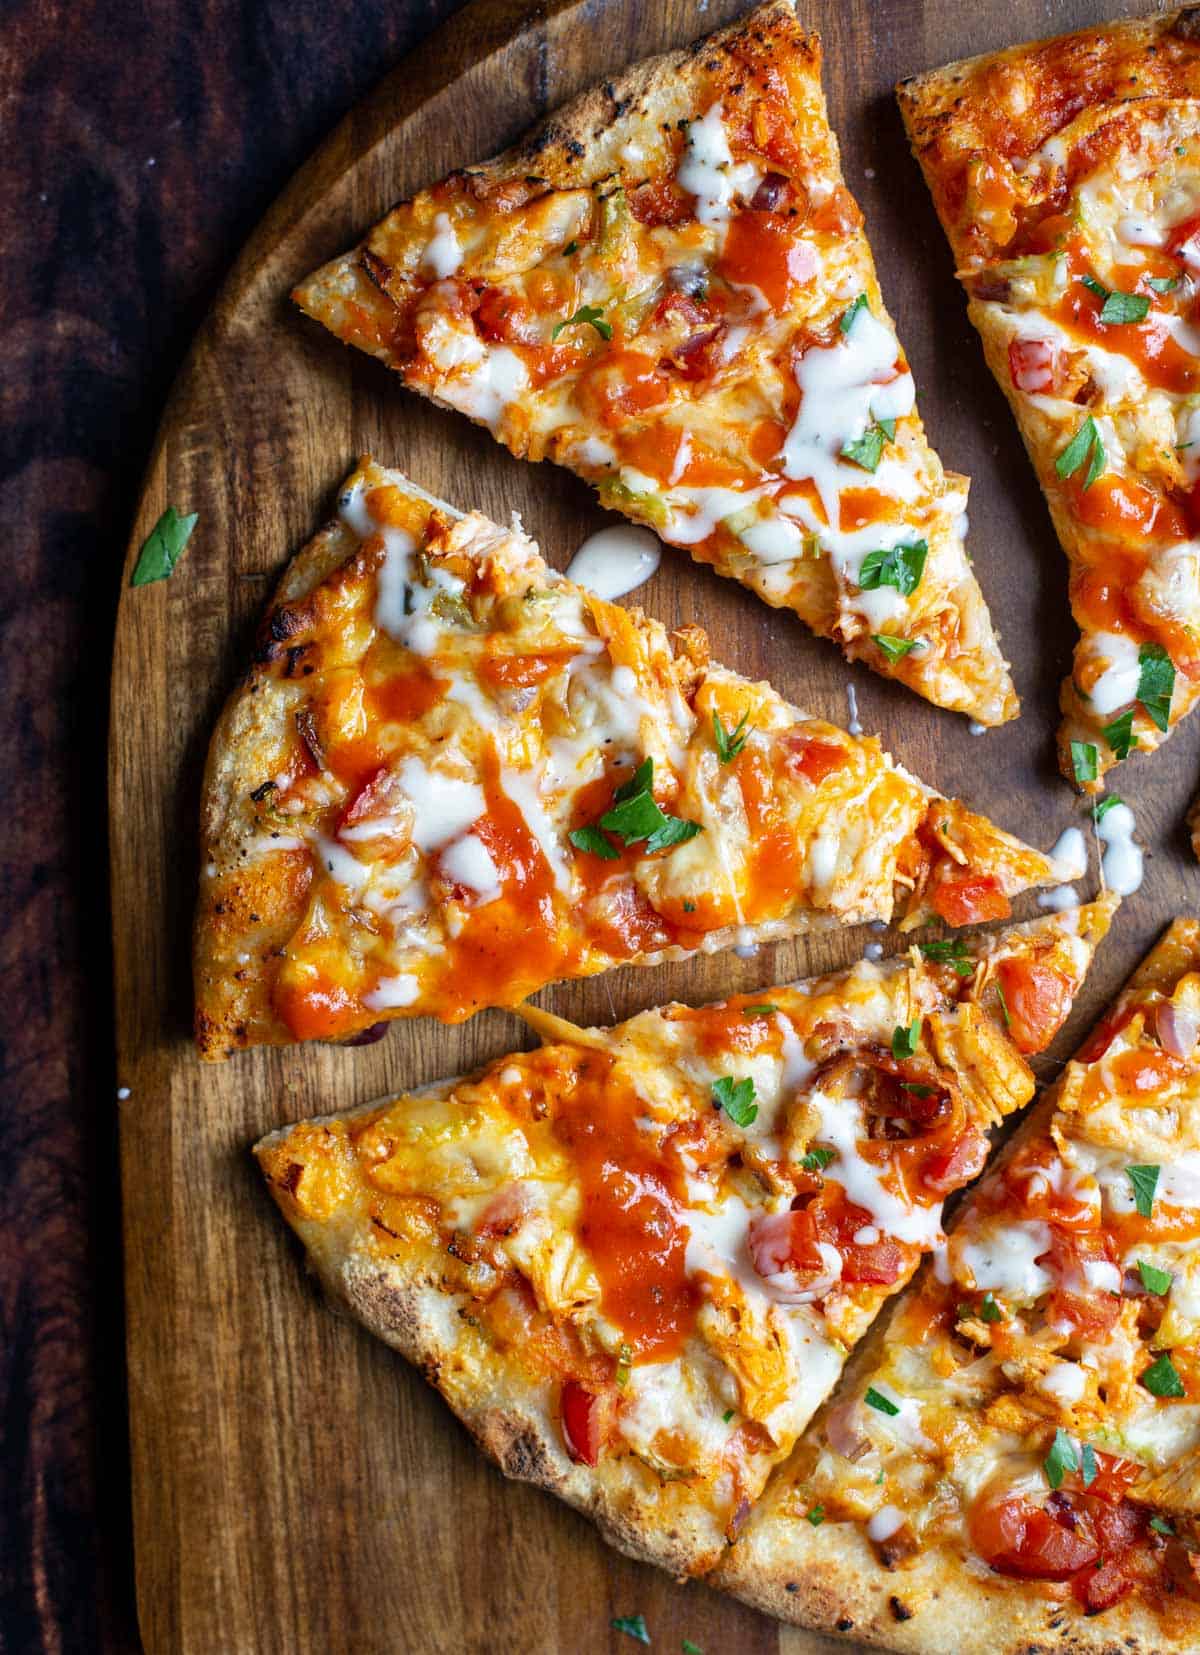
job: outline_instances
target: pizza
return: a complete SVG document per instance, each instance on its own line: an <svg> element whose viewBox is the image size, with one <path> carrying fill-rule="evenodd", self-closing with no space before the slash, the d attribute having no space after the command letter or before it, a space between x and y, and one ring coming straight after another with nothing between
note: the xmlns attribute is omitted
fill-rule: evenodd
<svg viewBox="0 0 1200 1655"><path fill-rule="evenodd" d="M817 1420L735 1550L726 1583L762 1606L810 1625L852 1624L856 1636L904 1650L999 1655L1053 1647L1075 1652L1195 1650L1200 1642L1200 927L1190 920L1175 922L981 1185L967 1197L949 1236L882 1332L861 1348L834 1404Z"/></svg>
<svg viewBox="0 0 1200 1655"><path fill-rule="evenodd" d="M1064 774L1090 794L1099 791L1105 771L1134 750L1154 750L1194 705L1200 686L1200 342L1194 311L1200 275L1200 9L1192 8L1093 29L951 65L901 84L898 94L907 129L949 239L990 367L1012 406L1070 564L1070 603L1080 636L1061 696L1060 761Z"/></svg>
<svg viewBox="0 0 1200 1655"><path fill-rule="evenodd" d="M846 1354L941 1236L942 1200L982 1169L991 1127L1030 1099L1035 1083L1025 1055L1042 1049L1062 1025L1116 904L1112 898L974 940L932 943L890 960L696 1009L673 1003L606 1030L582 1030L542 1012L530 1017L550 1038L538 1049L498 1058L477 1074L273 1132L254 1151L274 1197L333 1300L417 1364L506 1474L542 1485L591 1515L615 1546L685 1574L711 1570L840 1373Z"/></svg>
<svg viewBox="0 0 1200 1655"><path fill-rule="evenodd" d="M201 1055L217 1059L245 1045L354 1037L392 1017L425 1014L457 1021L486 1006L514 1005L552 980L791 936L805 930L895 917L908 928L934 916L953 926L1006 917L1013 892L1076 875L913 779L870 738L855 738L713 663L698 627L674 634L555 575L523 533L438 505L399 475L364 461L343 487L338 517L293 560L264 619L250 672L228 702L212 740L202 799L200 891L195 932L196 1034Z"/></svg>
<svg viewBox="0 0 1200 1655"><path fill-rule="evenodd" d="M495 160L455 173L392 210L357 247L310 276L294 294L301 307L338 336L395 368L408 387L480 422L517 456L561 462L595 486L602 501L841 644L846 654L989 726L1017 716L1018 702L963 544L968 480L946 473L924 437L908 363L883 303L859 209L845 187L820 84L820 42L798 25L789 0L773 0L739 23L590 90Z"/></svg>

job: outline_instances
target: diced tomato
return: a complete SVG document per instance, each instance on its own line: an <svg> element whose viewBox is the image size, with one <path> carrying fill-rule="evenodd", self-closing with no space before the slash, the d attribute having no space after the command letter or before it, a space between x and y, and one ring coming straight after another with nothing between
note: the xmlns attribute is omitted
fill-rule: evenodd
<svg viewBox="0 0 1200 1655"><path fill-rule="evenodd" d="M890 1237L880 1233L874 1242L857 1242L854 1237L870 1227L878 1230L869 1211L845 1200L841 1187L831 1183L809 1206L820 1238L835 1246L842 1256L842 1280L848 1284L863 1283L890 1286L900 1279L908 1261L915 1257L912 1249L904 1248Z"/></svg>
<svg viewBox="0 0 1200 1655"><path fill-rule="evenodd" d="M642 185L628 195L628 203L632 215L638 222L649 227L685 223L694 216L693 201L672 178L665 174L657 179Z"/></svg>
<svg viewBox="0 0 1200 1655"><path fill-rule="evenodd" d="M961 1188L978 1174L986 1163L990 1147L987 1139L979 1130L972 1127L967 1130L948 1148L935 1151L928 1156L920 1167L918 1181L924 1190L940 1196Z"/></svg>
<svg viewBox="0 0 1200 1655"><path fill-rule="evenodd" d="M536 316L521 296L496 287L488 287L481 296L475 314L476 329L487 341L526 344L537 343L539 338Z"/></svg>
<svg viewBox="0 0 1200 1655"><path fill-rule="evenodd" d="M1079 1199L1064 1184L1056 1146L1049 1138L1041 1137L1026 1143L1006 1165L1002 1175L1003 1183L1019 1202L1024 1215L1055 1225L1065 1231L1095 1229L1099 1212L1098 1200L1088 1201Z"/></svg>
<svg viewBox="0 0 1200 1655"><path fill-rule="evenodd" d="M749 1247L755 1271L765 1279L785 1273L792 1275L799 1285L827 1273L827 1266L819 1249L816 1225L810 1210L801 1208L774 1214L757 1214L751 1221L749 1229Z"/></svg>
<svg viewBox="0 0 1200 1655"><path fill-rule="evenodd" d="M1049 1322L1069 1322L1083 1339L1099 1339L1113 1328L1120 1317L1122 1301L1118 1293L1097 1280L1090 1280L1086 1266L1100 1267L1091 1274L1121 1281L1114 1244L1106 1233L1097 1229L1068 1232L1051 1225L1051 1246L1047 1258L1047 1267L1057 1283L1046 1308Z"/></svg>
<svg viewBox="0 0 1200 1655"><path fill-rule="evenodd" d="M1059 351L1050 340L1014 338L1009 344L1008 355L1011 379L1016 388L1030 394L1048 393L1054 389L1059 363Z"/></svg>
<svg viewBox="0 0 1200 1655"><path fill-rule="evenodd" d="M999 1497L985 1489L983 1495L975 1501L969 1516L969 1530L974 1547L995 1572L1027 1578L1064 1581L1096 1560L1099 1548L1089 1535L1072 1530L1066 1523L1057 1521L1050 1511L1021 1496L1005 1491Z"/></svg>
<svg viewBox="0 0 1200 1655"><path fill-rule="evenodd" d="M563 1433L567 1450L573 1459L592 1467L597 1465L604 1445L607 1404L603 1395L589 1390L574 1380L567 1380L563 1386L560 1404Z"/></svg>
<svg viewBox="0 0 1200 1655"><path fill-rule="evenodd" d="M1185 1067L1180 1060L1165 1051L1136 1049L1119 1054L1113 1061L1114 1080L1121 1089L1140 1097L1145 1097L1161 1090L1182 1073Z"/></svg>
<svg viewBox="0 0 1200 1655"><path fill-rule="evenodd" d="M955 867L947 869L943 876L932 883L929 892L930 904L936 913L950 925L955 927L1009 917L1011 907L997 879L993 876Z"/></svg>
<svg viewBox="0 0 1200 1655"><path fill-rule="evenodd" d="M596 413L607 425L620 426L632 415L643 413L669 401L671 394L670 379L660 370L657 360L641 352L611 350L601 354L596 363L579 381L578 395L585 406Z"/></svg>
<svg viewBox="0 0 1200 1655"><path fill-rule="evenodd" d="M1018 1049L1025 1054L1045 1049L1064 1022L1070 1007L1070 986L1060 971L1049 965L1035 960L1008 958L1000 963L997 973L1007 1007L1009 1032Z"/></svg>
<svg viewBox="0 0 1200 1655"><path fill-rule="evenodd" d="M791 771L818 786L824 779L845 764L849 756L847 749L841 745L814 737L797 734L788 739L788 764Z"/></svg>

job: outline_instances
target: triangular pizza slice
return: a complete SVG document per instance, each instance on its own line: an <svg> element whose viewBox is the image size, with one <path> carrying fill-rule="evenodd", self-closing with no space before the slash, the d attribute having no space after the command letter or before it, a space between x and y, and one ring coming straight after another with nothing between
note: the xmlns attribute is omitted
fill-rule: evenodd
<svg viewBox="0 0 1200 1655"><path fill-rule="evenodd" d="M1051 1647L1091 1655L1118 1649L1191 1652L1200 1643L1200 923L1174 923L987 1178L961 1207L945 1247L846 1372L839 1397L815 1423L731 1554L722 1584L777 1614L821 1628L852 1621L856 1636L908 1651L1001 1655Z"/></svg>
<svg viewBox="0 0 1200 1655"><path fill-rule="evenodd" d="M987 1129L1029 1100L1035 1085L1023 1053L1041 1049L1061 1027L1116 903L1112 898L973 941L933 944L886 961L696 1009L670 1004L608 1030L582 1030L535 1012L548 1044L495 1060L476 1075L271 1133L255 1150L272 1192L332 1298L420 1367L507 1474L540 1484L592 1515L613 1544L684 1574L710 1570L839 1374L846 1353L941 1235L942 1200L980 1171L988 1151Z"/></svg>
<svg viewBox="0 0 1200 1655"><path fill-rule="evenodd" d="M855 738L710 662L706 637L696 627L674 634L555 575L523 533L438 506L400 476L365 462L344 487L339 518L293 561L265 618L251 672L229 701L212 740L201 811L201 880L195 939L198 1046L206 1058L255 1044L353 1036L386 1018L426 1013L457 1021L486 1006L515 1004L551 980L791 936L806 929L897 917L908 927L935 915L952 925L1006 917L1013 892L1075 875L909 777L871 738Z"/></svg>
<svg viewBox="0 0 1200 1655"><path fill-rule="evenodd" d="M968 480L944 474L915 409L913 378L882 300L859 209L845 187L820 84L820 42L798 25L789 0L777 0L694 46L639 65L574 101L497 159L455 174L393 209L356 248L307 278L294 296L336 335L397 369L409 387L482 423L518 456L561 462L596 486L601 499L840 643L848 655L989 726L1017 716L1017 699L963 544Z"/></svg>
<svg viewBox="0 0 1200 1655"><path fill-rule="evenodd" d="M1089 793L1099 791L1105 771L1131 751L1157 748L1200 695L1200 334L1193 314L1200 271L1200 27L1195 9L1109 25L951 65L901 84L898 95L909 134L949 239L989 364L1013 408L1071 566L1070 601L1080 637L1061 698L1060 761L1064 774Z"/></svg>

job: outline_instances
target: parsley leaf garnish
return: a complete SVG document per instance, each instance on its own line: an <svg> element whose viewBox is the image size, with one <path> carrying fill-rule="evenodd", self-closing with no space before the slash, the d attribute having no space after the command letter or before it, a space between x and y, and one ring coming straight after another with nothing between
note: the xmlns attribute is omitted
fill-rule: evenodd
<svg viewBox="0 0 1200 1655"><path fill-rule="evenodd" d="M1090 487L1103 472L1106 460L1104 448L1094 418L1089 415L1082 422L1071 441L1058 456L1055 462L1055 468L1059 477L1065 480L1079 470L1090 457L1090 461L1083 484L1085 490Z"/></svg>
<svg viewBox="0 0 1200 1655"><path fill-rule="evenodd" d="M564 321L557 323L552 330L551 336L552 342L556 341L561 333L566 329L578 325L590 325L605 341L611 341L613 334L612 326L603 319L603 308L598 306L583 305L579 307L573 315Z"/></svg>
<svg viewBox="0 0 1200 1655"><path fill-rule="evenodd" d="M878 468L886 442L894 438L895 420L875 421L858 437L847 442L840 451L842 457L873 473Z"/></svg>
<svg viewBox="0 0 1200 1655"><path fill-rule="evenodd" d="M778 1007L769 1003L760 1003L743 1007L743 1016L748 1019L755 1020L773 1015L778 1012Z"/></svg>
<svg viewBox="0 0 1200 1655"><path fill-rule="evenodd" d="M995 986L1004 1022L1006 1028L1011 1029L1011 1018L1005 994L1002 986L997 982Z"/></svg>
<svg viewBox="0 0 1200 1655"><path fill-rule="evenodd" d="M732 1407L724 1411L722 1418L724 1423L728 1423L732 1420L735 1411Z"/></svg>
<svg viewBox="0 0 1200 1655"><path fill-rule="evenodd" d="M1048 1482L1052 1490L1059 1489L1064 1479L1066 1472L1078 1470L1078 1461L1074 1445L1066 1431L1060 1427L1056 1431L1052 1446L1044 1462L1044 1468Z"/></svg>
<svg viewBox="0 0 1200 1655"><path fill-rule="evenodd" d="M1115 325L1139 322L1144 319L1149 309L1150 303L1148 296L1127 293L1109 288L1092 276L1086 276L1081 279L1085 286L1103 300L1099 316L1100 322L1107 325Z"/></svg>
<svg viewBox="0 0 1200 1655"><path fill-rule="evenodd" d="M865 1404L886 1415L895 1417L899 1415L901 1409L896 1403L873 1387L868 1387L864 1398Z"/></svg>
<svg viewBox="0 0 1200 1655"><path fill-rule="evenodd" d="M198 512L180 517L173 506L168 506L152 529L141 547L137 563L130 579L130 586L138 587L170 577L198 521Z"/></svg>
<svg viewBox="0 0 1200 1655"><path fill-rule="evenodd" d="M628 1617L617 1617L612 1619L610 1623L614 1630L624 1633L636 1641L650 1646L651 1640L643 1614L639 1614Z"/></svg>
<svg viewBox="0 0 1200 1655"><path fill-rule="evenodd" d="M1070 744L1071 759L1076 782L1081 785L1096 780L1098 773L1098 755L1096 746L1092 743L1072 740Z"/></svg>
<svg viewBox="0 0 1200 1655"><path fill-rule="evenodd" d="M1147 284L1156 292L1161 294L1173 291L1179 284L1179 277L1148 277Z"/></svg>
<svg viewBox="0 0 1200 1655"><path fill-rule="evenodd" d="M614 860L619 858L619 852L605 836L598 826L592 824L573 830L568 835L569 841L575 848L595 855L606 860Z"/></svg>
<svg viewBox="0 0 1200 1655"><path fill-rule="evenodd" d="M980 1316L983 1321L989 1323L997 1322L1003 1319L1003 1312L993 1293L989 1291L984 1295L980 1308Z"/></svg>
<svg viewBox="0 0 1200 1655"><path fill-rule="evenodd" d="M1150 1519L1149 1527L1156 1532L1169 1537L1174 1535L1175 1531L1170 1522L1164 1519L1160 1515L1156 1515Z"/></svg>
<svg viewBox="0 0 1200 1655"><path fill-rule="evenodd" d="M1138 1260L1137 1267L1142 1282L1148 1292L1161 1296L1169 1293L1173 1280L1172 1273L1155 1266L1144 1260Z"/></svg>
<svg viewBox="0 0 1200 1655"><path fill-rule="evenodd" d="M827 1148L817 1147L808 1151L801 1159L800 1164L805 1171L821 1171L836 1158L836 1151Z"/></svg>
<svg viewBox="0 0 1200 1655"><path fill-rule="evenodd" d="M961 939L950 939L919 944L920 951L928 960L948 965L962 978L971 977L975 968L975 962L969 958L965 944Z"/></svg>
<svg viewBox="0 0 1200 1655"><path fill-rule="evenodd" d="M1147 1218L1151 1216L1160 1170L1159 1165L1135 1165L1124 1168L1133 1189L1136 1209L1140 1216Z"/></svg>
<svg viewBox="0 0 1200 1655"><path fill-rule="evenodd" d="M1164 733L1168 730L1170 708L1176 674L1170 656L1160 644L1149 642L1141 645L1138 652L1139 672L1137 698L1152 722Z"/></svg>
<svg viewBox="0 0 1200 1655"><path fill-rule="evenodd" d="M681 1644L682 1655L704 1655L703 1650L690 1639L684 1638Z"/></svg>
<svg viewBox="0 0 1200 1655"><path fill-rule="evenodd" d="M1098 1473L1098 1467L1095 1452L1091 1444L1083 1443L1081 1449L1081 1476L1084 1488L1090 1487Z"/></svg>
<svg viewBox="0 0 1200 1655"><path fill-rule="evenodd" d="M914 1056L921 1029L921 1017L915 1017L909 1027L899 1026L894 1028L891 1043L893 1057L898 1061L908 1059Z"/></svg>
<svg viewBox="0 0 1200 1655"><path fill-rule="evenodd" d="M1178 1398L1185 1395L1185 1386L1168 1353L1164 1353L1140 1375L1140 1382L1151 1394L1159 1398Z"/></svg>
<svg viewBox="0 0 1200 1655"><path fill-rule="evenodd" d="M721 764L728 764L741 752L749 735L748 712L744 714L732 731L728 731L724 725L718 712L713 710L713 722L714 738Z"/></svg>
<svg viewBox="0 0 1200 1655"><path fill-rule="evenodd" d="M1098 802L1094 808L1094 818L1096 822L1101 821L1108 812L1123 801L1118 795L1110 794Z"/></svg>
<svg viewBox="0 0 1200 1655"><path fill-rule="evenodd" d="M849 334L860 311L864 309L869 309L869 304L865 293L860 293L843 313L839 321L839 328L843 335Z"/></svg>
<svg viewBox="0 0 1200 1655"><path fill-rule="evenodd" d="M1132 730L1134 709L1130 708L1109 724L1103 728L1102 733L1118 760L1126 758L1131 750L1138 748L1139 744Z"/></svg>
<svg viewBox="0 0 1200 1655"><path fill-rule="evenodd" d="M905 596L911 595L921 580L928 551L927 541L921 539L911 543L871 552L864 558L859 572L858 583L861 590L874 590L884 586L891 586Z"/></svg>
<svg viewBox="0 0 1200 1655"><path fill-rule="evenodd" d="M647 757L637 768L633 775L614 792L612 806L600 819L599 823L572 830L568 836L574 847L609 860L616 859L619 854L604 836L605 832L615 834L628 846L644 840L647 855L691 840L703 830L701 824L666 815L657 804L652 794L653 758Z"/></svg>
<svg viewBox="0 0 1200 1655"><path fill-rule="evenodd" d="M820 1526L824 1519L825 1509L823 1505L819 1504L813 1507L806 1513L806 1517L809 1523L814 1527Z"/></svg>
<svg viewBox="0 0 1200 1655"><path fill-rule="evenodd" d="M755 1090L753 1079L748 1077L735 1081L731 1076L722 1076L711 1083L712 1094L716 1103L737 1126L744 1128L753 1123L758 1113L758 1105L754 1102Z"/></svg>
<svg viewBox="0 0 1200 1655"><path fill-rule="evenodd" d="M889 662L893 663L902 658L918 647L920 640L912 640L900 638L893 635L872 635L872 640L883 653Z"/></svg>

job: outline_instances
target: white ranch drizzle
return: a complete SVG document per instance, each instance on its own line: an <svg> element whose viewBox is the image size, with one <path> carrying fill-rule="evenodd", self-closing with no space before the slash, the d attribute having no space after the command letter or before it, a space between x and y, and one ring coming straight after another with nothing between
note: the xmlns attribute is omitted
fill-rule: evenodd
<svg viewBox="0 0 1200 1655"><path fill-rule="evenodd" d="M600 530L587 538L576 552L567 569L565 576L604 600L615 600L648 580L657 570L661 556L661 544L648 529L631 525L617 525Z"/></svg>
<svg viewBox="0 0 1200 1655"><path fill-rule="evenodd" d="M1136 822L1133 811L1122 801L1110 807L1096 824L1096 834L1105 847L1102 858L1102 875L1108 889L1118 896L1129 896L1140 888L1144 873L1143 852L1133 839Z"/></svg>

